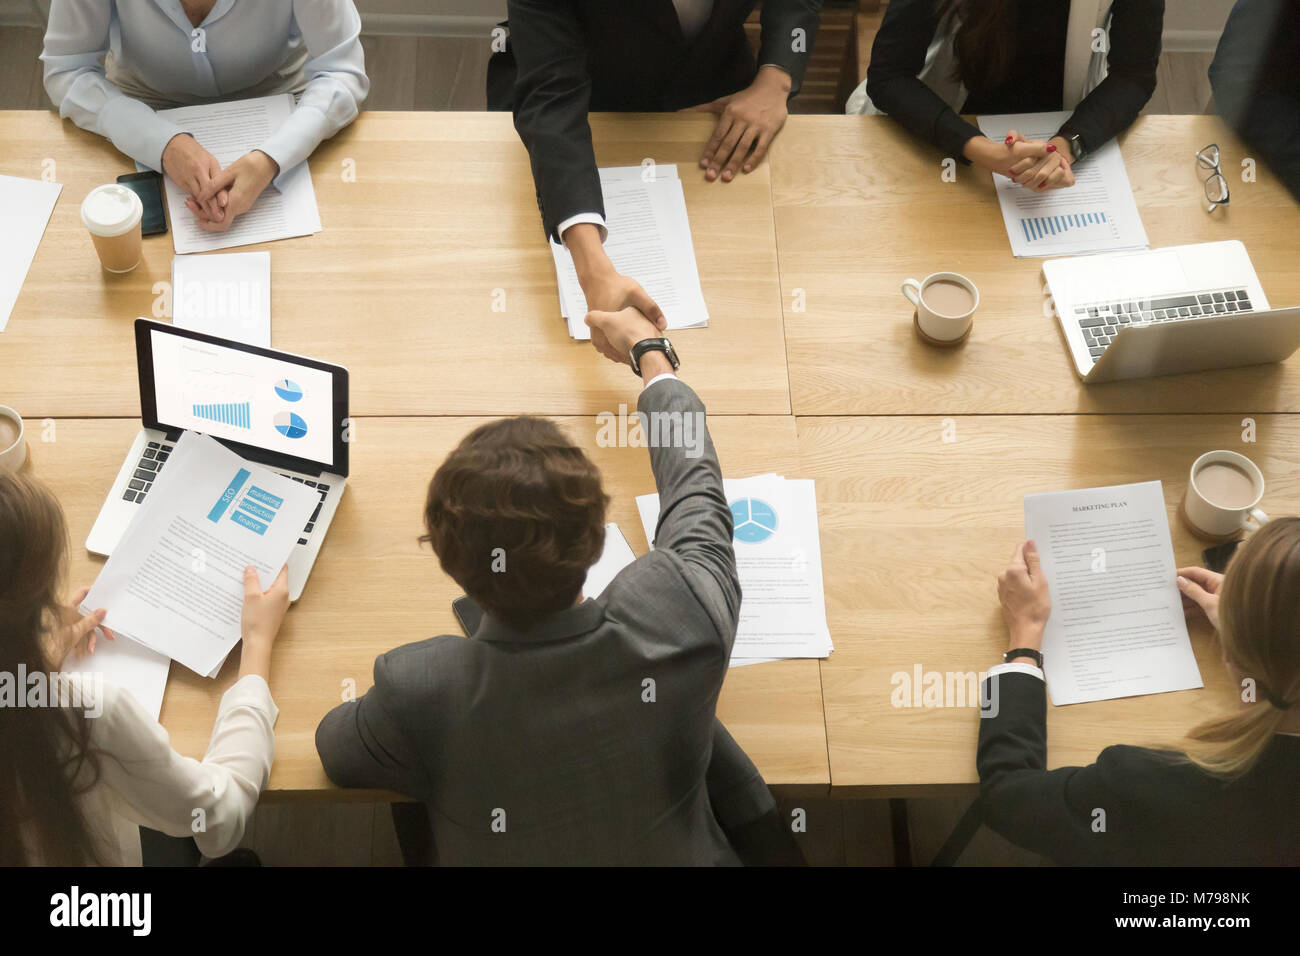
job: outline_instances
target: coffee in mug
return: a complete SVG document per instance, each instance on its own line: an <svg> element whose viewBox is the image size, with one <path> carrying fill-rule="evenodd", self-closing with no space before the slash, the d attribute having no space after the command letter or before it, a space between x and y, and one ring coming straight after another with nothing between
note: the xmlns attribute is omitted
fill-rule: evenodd
<svg viewBox="0 0 1300 956"><path fill-rule="evenodd" d="M0 472L17 471L26 461L27 449L24 437L24 422L16 411L6 406L0 405Z"/></svg>
<svg viewBox="0 0 1300 956"><path fill-rule="evenodd" d="M107 184L95 188L86 196L81 206L81 218L90 234L103 268L112 273L126 273L134 269L140 261L142 245L142 233L141 226L143 206L139 196L132 190L119 184Z"/></svg>
<svg viewBox="0 0 1300 956"><path fill-rule="evenodd" d="M902 293L916 307L915 326L921 338L932 345L955 345L967 338L973 323L973 314L979 303L979 293L973 282L960 274L948 272L930 274L923 280L907 279L902 285Z"/></svg>
<svg viewBox="0 0 1300 956"><path fill-rule="evenodd" d="M1180 510L1190 530L1202 537L1213 539L1228 539L1244 531L1255 530L1269 519L1267 514L1257 507L1266 489L1262 472L1250 459L1233 451L1219 450L1206 453L1197 458L1190 471L1188 488Z"/></svg>

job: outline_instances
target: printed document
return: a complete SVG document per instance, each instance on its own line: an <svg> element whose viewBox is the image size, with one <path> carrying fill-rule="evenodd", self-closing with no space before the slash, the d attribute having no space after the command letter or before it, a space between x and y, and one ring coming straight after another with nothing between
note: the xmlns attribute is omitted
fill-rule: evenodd
<svg viewBox="0 0 1300 956"><path fill-rule="evenodd" d="M270 252L258 252L175 256L172 268L172 322L176 326L268 348L271 344L270 311Z"/></svg>
<svg viewBox="0 0 1300 956"><path fill-rule="evenodd" d="M184 431L164 470L160 471L146 502L141 506L83 602L83 609L107 608L105 627L168 656L201 675L212 675L241 637L240 621L244 591L243 570L250 564L257 568L261 588L267 589L287 560L319 498L313 490L240 457L210 437Z"/></svg>
<svg viewBox="0 0 1300 956"><path fill-rule="evenodd" d="M1075 186L1040 192L1028 189L999 174L992 175L1014 256L1047 257L1146 249L1149 245L1117 141L1111 140L1073 166ZM1068 112L995 115L978 117L979 128L991 139L1000 143L1012 128L1029 139L1049 140L1069 116Z"/></svg>
<svg viewBox="0 0 1300 956"><path fill-rule="evenodd" d="M144 711L157 721L160 714L171 662L167 656L144 646L119 634L111 641L101 636L97 640L95 653L79 657L69 656L60 670L65 673L99 676L105 684L115 685L131 694Z"/></svg>
<svg viewBox="0 0 1300 956"><path fill-rule="evenodd" d="M1052 613L1046 627L1042 649L1047 686L1054 704L1061 705L1203 687L1187 632L1161 483L1151 482L1025 496L1026 535L1036 543L1051 593Z"/></svg>
<svg viewBox="0 0 1300 956"><path fill-rule="evenodd" d="M58 183L0 175L0 220L3 224L0 234L0 332L4 331L62 188Z"/></svg>

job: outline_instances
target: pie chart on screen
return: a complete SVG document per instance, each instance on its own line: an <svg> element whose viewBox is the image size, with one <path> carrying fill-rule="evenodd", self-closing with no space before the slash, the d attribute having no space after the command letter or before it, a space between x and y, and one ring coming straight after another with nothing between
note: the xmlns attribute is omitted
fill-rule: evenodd
<svg viewBox="0 0 1300 956"><path fill-rule="evenodd" d="M737 541L754 544L767 540L775 533L778 523L777 513L771 505L761 499L745 497L732 502L730 506L733 515L734 537Z"/></svg>
<svg viewBox="0 0 1300 956"><path fill-rule="evenodd" d="M282 411L276 413L273 420L274 429L289 439L298 439L304 437L307 433L307 426L305 420L292 412Z"/></svg>
<svg viewBox="0 0 1300 956"><path fill-rule="evenodd" d="M300 386L296 383L286 378L275 383L274 388L276 393L281 399L291 402L297 402L303 398L303 392Z"/></svg>

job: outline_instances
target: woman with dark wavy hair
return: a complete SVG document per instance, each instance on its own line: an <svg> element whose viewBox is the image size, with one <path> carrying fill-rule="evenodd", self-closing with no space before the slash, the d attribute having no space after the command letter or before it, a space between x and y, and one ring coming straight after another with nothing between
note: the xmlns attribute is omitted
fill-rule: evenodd
<svg viewBox="0 0 1300 956"><path fill-rule="evenodd" d="M277 713L268 684L270 653L288 604L287 575L283 570L267 593L260 590L255 572L246 574L240 677L222 697L208 748L202 762L173 752L166 732L125 690L78 675L57 674L70 653L92 653L105 611L82 616L76 610L87 591L83 590L66 603L59 599L68 542L63 512L49 489L30 477L0 473L0 865L141 864L140 826L178 837L193 837L200 851L210 857L222 856L236 847L268 778L274 751L273 728Z"/></svg>

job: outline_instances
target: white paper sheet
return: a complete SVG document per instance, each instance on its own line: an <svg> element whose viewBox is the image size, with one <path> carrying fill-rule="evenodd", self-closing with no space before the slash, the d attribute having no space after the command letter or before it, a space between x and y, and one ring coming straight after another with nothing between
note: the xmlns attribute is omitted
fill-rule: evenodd
<svg viewBox="0 0 1300 956"><path fill-rule="evenodd" d="M636 558L617 524L609 523L605 525L606 535L602 554L595 564L588 570L583 587L583 598L594 598L600 596L616 575Z"/></svg>
<svg viewBox="0 0 1300 956"><path fill-rule="evenodd" d="M1144 249L1150 245L1139 215L1118 143L1112 139L1073 167L1075 186L1036 193L1001 175L992 175L1014 256L1019 257L1044 257ZM992 140L1001 141L1012 128L1031 139L1049 140L1071 114L1061 112L985 116L977 118L981 131Z"/></svg>
<svg viewBox="0 0 1300 956"><path fill-rule="evenodd" d="M1036 542L1053 602L1043 641L1044 668L1051 700L1061 705L1203 687L1186 629L1161 482L1150 482L1025 496L1026 535Z"/></svg>
<svg viewBox="0 0 1300 956"><path fill-rule="evenodd" d="M735 554L743 595L732 658L735 665L790 658L825 658L834 650L826 620L814 481L788 480L778 475L762 475L744 479L724 479L724 490L733 512ZM637 497L637 506L647 538L652 542L659 512L658 494Z"/></svg>
<svg viewBox="0 0 1300 956"><path fill-rule="evenodd" d="M271 344L270 307L270 253L260 252L178 256L173 259L172 289L173 325L268 348Z"/></svg>
<svg viewBox="0 0 1300 956"><path fill-rule="evenodd" d="M313 234L322 230L320 216L308 165L305 161L281 179L280 188L269 185L253 206L225 232L206 232L198 226L196 217L185 207L187 192L165 177L167 206L176 254L208 251ZM290 116L294 106L293 95L287 93L251 99L162 110L158 114L186 130L225 167L248 152L257 148Z"/></svg>
<svg viewBox="0 0 1300 956"><path fill-rule="evenodd" d="M61 184L0 175L0 257L0 332L4 331L62 188Z"/></svg>
<svg viewBox="0 0 1300 956"><path fill-rule="evenodd" d="M600 170L608 233L605 249L616 270L636 280L665 312L669 330L707 326L708 314L701 290L682 186L674 163L655 167L651 178L642 167L613 167ZM559 243L549 243L556 267L562 315L567 321L572 338L590 339L590 331L584 323L587 307L569 251Z"/></svg>
<svg viewBox="0 0 1300 956"><path fill-rule="evenodd" d="M61 669L65 673L98 674L106 684L112 684L129 692L146 712L156 720L160 714L171 662L170 658L121 635L117 635L113 641L99 636L94 653L81 657L69 656Z"/></svg>
<svg viewBox="0 0 1300 956"><path fill-rule="evenodd" d="M185 431L152 488L83 602L83 608L107 608L104 625L175 660L199 674L209 676L241 638L240 621L244 589L243 570L249 563L257 567L261 588L267 589L287 560L304 525L319 501L316 492L236 455L208 436Z"/></svg>

